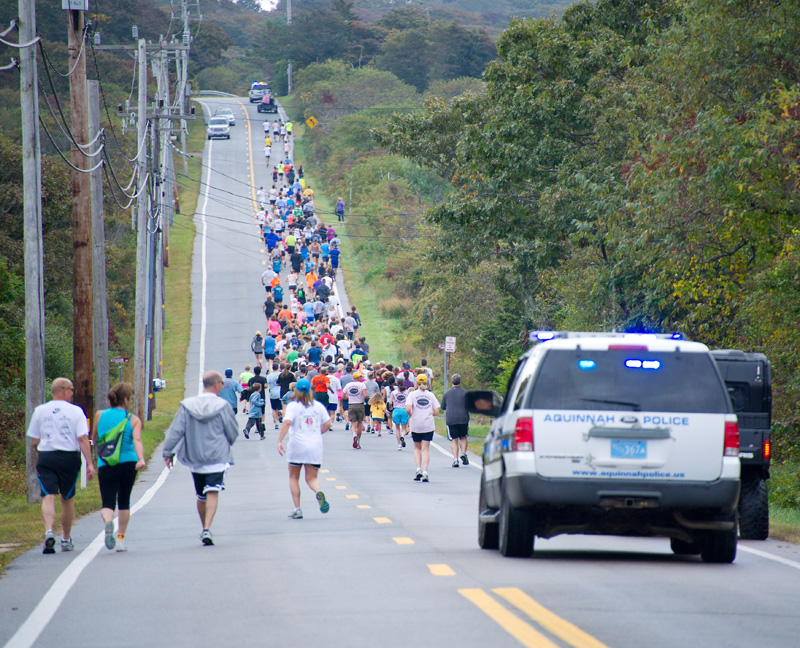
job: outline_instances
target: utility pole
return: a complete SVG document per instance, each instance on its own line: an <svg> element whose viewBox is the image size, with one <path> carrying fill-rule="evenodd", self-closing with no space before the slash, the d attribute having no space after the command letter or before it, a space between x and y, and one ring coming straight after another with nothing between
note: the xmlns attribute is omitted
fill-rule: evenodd
<svg viewBox="0 0 800 648"><path fill-rule="evenodd" d="M22 49L20 55L20 96L21 102L24 193L24 236L26 363L26 429L29 424L35 407L45 402L43 249L41 188L42 184L37 79L37 65L35 48L31 46ZM36 35L35 0L19 0L18 7L19 41L25 43L33 41ZM26 436L26 471L27 501L32 504L41 496L36 473L36 452L31 438Z"/></svg>
<svg viewBox="0 0 800 648"><path fill-rule="evenodd" d="M147 266L147 228L148 196L144 186L147 180L147 156L144 150L144 145L147 135L147 65L146 42L143 38L138 43L139 84L138 88L137 147L138 190L137 207L137 237L135 320L134 371L134 394L135 414L145 422L145 407L150 390L146 380L145 329L146 320L147 292L146 272Z"/></svg>
<svg viewBox="0 0 800 648"><path fill-rule="evenodd" d="M186 86L187 80L189 48L191 39L191 35L189 27L189 21L188 0L182 0L181 5L182 10L183 36L183 44L187 49L180 51L176 60L178 71L179 88L180 98L180 114L186 114ZM188 177L188 160L186 151L186 147L188 128L187 122L183 119L180 123L181 131L181 139L184 169L184 175Z"/></svg>
<svg viewBox="0 0 800 648"><path fill-rule="evenodd" d="M75 388L74 403L82 408L88 418L94 415L92 319L92 275L91 214L89 178L87 173L72 169L72 193L73 279L72 283L73 313L73 381ZM69 9L68 14L68 41L70 68L73 72L70 77L70 115L71 129L74 140L71 147L71 163L80 170L88 169L87 158L76 144L88 144L88 134L84 11Z"/></svg>
<svg viewBox="0 0 800 648"><path fill-rule="evenodd" d="M107 394L110 385L109 372L107 294L103 195L102 169L97 167L90 175L91 195L93 296L93 339L95 366L94 399L96 409L104 409L108 407ZM89 133L99 133L101 128L100 119L100 102L99 81L88 81ZM101 141L98 146L103 146Z"/></svg>
<svg viewBox="0 0 800 648"><path fill-rule="evenodd" d="M293 71L291 58L288 58L287 71L287 94L291 94L293 90L293 84L292 73ZM291 25L292 13L291 0L287 0L287 25Z"/></svg>

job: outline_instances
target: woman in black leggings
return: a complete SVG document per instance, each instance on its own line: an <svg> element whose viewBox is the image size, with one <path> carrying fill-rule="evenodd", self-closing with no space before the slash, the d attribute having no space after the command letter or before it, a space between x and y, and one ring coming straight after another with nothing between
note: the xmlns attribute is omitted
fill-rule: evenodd
<svg viewBox="0 0 800 648"><path fill-rule="evenodd" d="M121 450L118 463L110 465L98 456L98 478L102 502L101 514L105 525L105 545L109 550L126 551L125 535L130 515L130 497L138 469L145 466L144 452L141 436L142 424L139 418L126 412L132 403L133 387L126 383L116 383L108 394L110 409L99 411L95 413L92 435L95 444L102 440L106 433L125 421ZM113 518L117 505L119 510L119 521L118 532L115 539Z"/></svg>

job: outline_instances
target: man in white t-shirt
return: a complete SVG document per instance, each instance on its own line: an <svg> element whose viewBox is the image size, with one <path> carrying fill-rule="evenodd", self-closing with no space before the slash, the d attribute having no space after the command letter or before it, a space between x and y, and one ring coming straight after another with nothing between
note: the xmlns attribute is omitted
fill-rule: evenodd
<svg viewBox="0 0 800 648"><path fill-rule="evenodd" d="M45 530L44 554L55 554L55 536L53 530L56 511L56 496L60 494L62 507L61 514L62 534L61 551L72 551L74 547L71 537L71 529L74 518L74 504L73 499L81 466L81 453L85 460L87 468L87 479L92 479L95 472L88 435L89 429L86 417L82 409L70 402L75 391L72 382L66 378L56 378L51 385L52 400L37 407L34 411L27 433L38 453L36 468L42 496L42 514Z"/></svg>
<svg viewBox="0 0 800 648"><path fill-rule="evenodd" d="M263 209L266 207L267 199L267 193L261 185L256 194L256 199L258 203L259 209Z"/></svg>

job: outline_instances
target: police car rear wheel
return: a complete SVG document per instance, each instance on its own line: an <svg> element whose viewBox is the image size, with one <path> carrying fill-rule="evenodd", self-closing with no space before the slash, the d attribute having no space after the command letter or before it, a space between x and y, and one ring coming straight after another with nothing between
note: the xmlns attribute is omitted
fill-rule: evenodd
<svg viewBox="0 0 800 648"><path fill-rule="evenodd" d="M499 544L498 524L494 523L481 521L479 516L478 525L478 543L481 549L497 549ZM485 479L483 476L481 480L479 499L479 515L484 512L487 508L485 493Z"/></svg>
<svg viewBox="0 0 800 648"><path fill-rule="evenodd" d="M499 527L499 550L502 555L508 557L528 557L532 554L534 541L533 532L533 521L530 513L516 509L509 502L506 491L505 478L503 478L501 507Z"/></svg>

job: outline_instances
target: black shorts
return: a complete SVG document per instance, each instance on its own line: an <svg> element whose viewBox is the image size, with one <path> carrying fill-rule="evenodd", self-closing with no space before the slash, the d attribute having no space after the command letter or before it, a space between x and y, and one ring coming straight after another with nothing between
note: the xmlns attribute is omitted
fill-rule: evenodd
<svg viewBox="0 0 800 648"><path fill-rule="evenodd" d="M192 473L197 499L200 501L206 501L206 493L210 491L214 491L218 492L224 489L224 483L225 471L213 473Z"/></svg>
<svg viewBox="0 0 800 648"><path fill-rule="evenodd" d="M318 469L321 467L321 464L306 464L295 462L289 462L289 465L296 466L311 466Z"/></svg>
<svg viewBox="0 0 800 648"><path fill-rule="evenodd" d="M280 398L270 398L270 402L271 408L274 411L281 411L282 409L283 404Z"/></svg>
<svg viewBox="0 0 800 648"><path fill-rule="evenodd" d="M432 442L434 432L421 433L411 432L413 443L419 443L425 441Z"/></svg>
<svg viewBox="0 0 800 648"><path fill-rule="evenodd" d="M267 360L274 360L275 356L275 354L273 353L269 353L264 355Z"/></svg>
<svg viewBox="0 0 800 648"><path fill-rule="evenodd" d="M468 436L468 432L469 424L453 424L447 426L448 432L451 438L452 439L461 438L465 438Z"/></svg>
<svg viewBox="0 0 800 648"><path fill-rule="evenodd" d="M102 466L98 468L98 480L102 503L102 507L113 510L118 507L120 511L130 509L130 498L137 472L135 462L125 462L112 466Z"/></svg>
<svg viewBox="0 0 800 648"><path fill-rule="evenodd" d="M364 408L365 413L365 417L370 417L371 415L371 410L370 405L365 403Z"/></svg>
<svg viewBox="0 0 800 648"><path fill-rule="evenodd" d="M295 246L287 246L287 254L289 254L289 255L293 254L295 250Z"/></svg>
<svg viewBox="0 0 800 648"><path fill-rule="evenodd" d="M312 259L314 259L318 260L320 256L318 253L312 253Z"/></svg>
<svg viewBox="0 0 800 648"><path fill-rule="evenodd" d="M328 392L314 392L314 398L328 408L329 403Z"/></svg>
<svg viewBox="0 0 800 648"><path fill-rule="evenodd" d="M344 397L341 401L342 409L344 411L349 411L349 400L345 398Z"/></svg>
<svg viewBox="0 0 800 648"><path fill-rule="evenodd" d="M75 494L75 490L81 466L81 451L57 451L39 451L36 468L42 496L60 494L66 500L71 499Z"/></svg>
<svg viewBox="0 0 800 648"><path fill-rule="evenodd" d="M330 395L329 397L329 401L327 405L327 410L330 412L335 412L338 408L338 400L334 400L333 402L330 402Z"/></svg>

